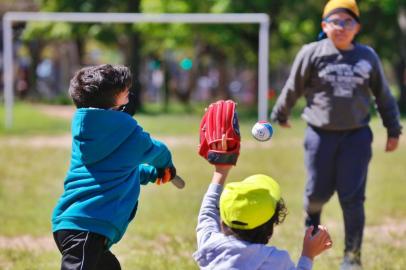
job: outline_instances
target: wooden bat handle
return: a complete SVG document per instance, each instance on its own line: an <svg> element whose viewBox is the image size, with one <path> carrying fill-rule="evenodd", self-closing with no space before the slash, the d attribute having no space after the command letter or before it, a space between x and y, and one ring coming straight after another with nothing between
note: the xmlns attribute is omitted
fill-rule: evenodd
<svg viewBox="0 0 406 270"><path fill-rule="evenodd" d="M180 176L176 175L171 181L171 183L177 187L179 189L183 189L185 186L185 182Z"/></svg>

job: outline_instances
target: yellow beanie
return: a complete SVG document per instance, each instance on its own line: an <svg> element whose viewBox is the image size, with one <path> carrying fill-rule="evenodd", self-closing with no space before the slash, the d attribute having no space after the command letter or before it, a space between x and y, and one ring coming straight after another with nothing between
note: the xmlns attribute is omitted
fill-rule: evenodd
<svg viewBox="0 0 406 270"><path fill-rule="evenodd" d="M325 18L332 14L334 12L340 10L344 10L350 13L357 21L360 15L359 10L357 4L355 0L331 0L325 5L323 13L323 18Z"/></svg>

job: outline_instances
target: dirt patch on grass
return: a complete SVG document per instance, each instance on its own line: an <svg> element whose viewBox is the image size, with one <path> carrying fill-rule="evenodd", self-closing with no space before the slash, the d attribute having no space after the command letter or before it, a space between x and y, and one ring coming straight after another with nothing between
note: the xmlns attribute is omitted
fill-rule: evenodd
<svg viewBox="0 0 406 270"><path fill-rule="evenodd" d="M27 137L11 136L0 138L0 144L7 146L19 146L35 148L51 147L52 148L70 148L72 141L70 134L65 134L61 135L51 135L47 136L39 135ZM183 146L194 147L197 149L198 143L197 137L193 136L152 136L155 138L167 144L170 148L173 147ZM272 148L274 143L270 142L261 143L253 140L248 141L243 141L243 148L251 149L260 147L264 149ZM290 141L291 142L286 142L286 147L291 147L294 143ZM279 143L278 146L282 146Z"/></svg>
<svg viewBox="0 0 406 270"><path fill-rule="evenodd" d="M49 116L53 117L57 117L65 119L71 119L73 115L75 110L75 106L63 105L35 105L36 108L41 112Z"/></svg>
<svg viewBox="0 0 406 270"><path fill-rule="evenodd" d="M40 147L58 147L69 148L71 145L71 139L69 134L65 135L51 136L35 136L23 139L13 138L4 142L4 143L21 144L25 146ZM276 142L278 147L301 147L303 143L303 138L299 137L288 141L284 140L281 141L273 139L267 142L259 142L252 139L247 140L243 138L242 148L249 148L247 149L259 148L268 149L273 147ZM75 107L67 105L35 105L36 108L43 113L49 116L62 118L65 119L71 119L75 111ZM198 146L198 134L195 136L155 136L153 137L166 143L169 147L174 146L179 146L183 145L188 146ZM386 136L375 136L375 143L378 147L378 148L383 150L386 142ZM400 145L406 145L406 136L400 136ZM250 137L250 134L246 134L246 138ZM3 142L1 138L0 142Z"/></svg>
<svg viewBox="0 0 406 270"><path fill-rule="evenodd" d="M387 219L384 224L380 225L375 225L366 227L365 233L365 237L378 240L378 241L388 243L398 248L406 248L406 222L404 221L401 222L397 220L393 220Z"/></svg>
<svg viewBox="0 0 406 270"><path fill-rule="evenodd" d="M389 245L393 246L397 248L406 248L406 220L401 220L391 219L387 218L383 224L375 225L366 225L364 232L364 238L370 242L377 242L385 245ZM326 226L330 231L343 230L343 226L342 222L326 222Z"/></svg>
<svg viewBox="0 0 406 270"><path fill-rule="evenodd" d="M395 220L387 219L384 224L376 225L366 226L365 231L365 238L373 239L376 241L391 245L397 248L406 248L406 221L400 220ZM27 250L37 250L48 251L55 250L56 246L51 236L44 236L36 237L29 235L21 235L23 236L11 237L0 236L0 249ZM155 239L148 240L135 235L129 237L139 239L136 243L143 243L141 249L145 248L148 250L154 250L154 252L162 254L171 253L175 253L175 252L169 243L181 246L184 240L179 236L170 236L163 234L158 234ZM334 228L334 231L340 225L336 223L326 224L330 230Z"/></svg>
<svg viewBox="0 0 406 270"><path fill-rule="evenodd" d="M24 147L37 148L35 149L47 147L56 148L70 148L72 140L70 134L62 134L64 135L34 136L27 137L11 136L0 138L0 144L6 146Z"/></svg>
<svg viewBox="0 0 406 270"><path fill-rule="evenodd" d="M55 250L56 246L52 237L36 237L28 235L21 235L23 236L12 237L8 237L0 236L0 249L26 250L30 250L35 251L35 250L48 251Z"/></svg>

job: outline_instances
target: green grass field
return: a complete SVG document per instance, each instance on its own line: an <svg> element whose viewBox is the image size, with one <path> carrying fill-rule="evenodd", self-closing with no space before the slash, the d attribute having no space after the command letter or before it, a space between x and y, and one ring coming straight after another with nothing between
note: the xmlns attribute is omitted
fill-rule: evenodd
<svg viewBox="0 0 406 270"><path fill-rule="evenodd" d="M39 269L43 270L58 269L60 256L52 240L50 218L53 207L63 188L63 179L69 163L69 120L45 115L34 106L26 104L18 104L15 109L15 126L11 131L5 131L3 126L4 108L0 107L0 256L0 269L30 270ZM210 180L212 169L197 153L199 114L171 114L167 115L137 115L136 118L147 131L166 142L170 146L179 174L188 182L185 190L178 190L170 184L162 186L149 185L142 190L138 213L121 242L113 247L113 251L118 257L124 269L198 269L191 256L196 247L194 230L201 200ZM373 146L374 156L370 167L366 201L367 223L363 248L363 262L366 269L406 269L406 205L404 201L406 190L406 141L403 136L399 149L389 154L383 151L386 132L376 117L371 123L375 136ZM255 120L247 118L241 121L242 141L241 155L238 164L229 177L230 181L240 180L253 173L268 173L280 182L289 213L285 222L277 228L270 244L289 250L293 260L297 261L301 251L303 232L302 194L305 176L302 145L305 124L300 119L292 120L292 129L281 129L275 126L275 134L270 142L260 143L251 138L250 129ZM329 228L334 242L334 247L316 259L314 270L338 269L343 249L343 229L341 212L335 195L325 209L322 220Z"/></svg>

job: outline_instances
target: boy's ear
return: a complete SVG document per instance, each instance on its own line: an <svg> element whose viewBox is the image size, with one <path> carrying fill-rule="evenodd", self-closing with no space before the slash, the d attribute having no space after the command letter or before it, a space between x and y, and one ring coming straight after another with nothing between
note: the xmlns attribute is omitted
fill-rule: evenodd
<svg viewBox="0 0 406 270"><path fill-rule="evenodd" d="M359 23L357 23L356 28L356 36L362 29L362 25Z"/></svg>
<svg viewBox="0 0 406 270"><path fill-rule="evenodd" d="M322 19L321 25L321 29L322 27L323 32L326 32L327 28L326 30L327 26L327 22L323 20Z"/></svg>

